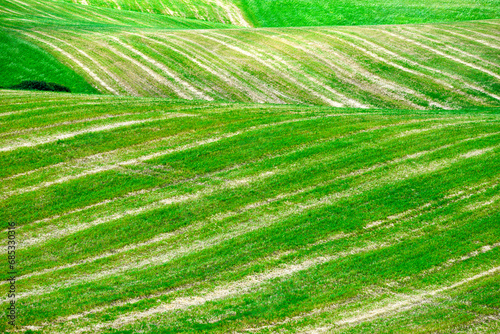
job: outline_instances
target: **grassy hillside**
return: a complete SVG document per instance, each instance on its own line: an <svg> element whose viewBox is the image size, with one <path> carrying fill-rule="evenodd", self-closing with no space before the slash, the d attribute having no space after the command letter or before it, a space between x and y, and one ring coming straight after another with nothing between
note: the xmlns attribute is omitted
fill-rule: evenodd
<svg viewBox="0 0 500 334"><path fill-rule="evenodd" d="M0 3L0 44L2 51L0 55L0 87L13 85L25 80L40 80L58 83L70 88L73 93L97 93L102 90L116 92L109 88L105 81L94 75L89 79L88 69L86 61L81 62L72 56L73 50L68 53L58 47L54 44L48 49L46 44L39 46L28 41L18 32L26 32L37 29L44 29L49 32L64 31L76 31L86 34L90 31L103 33L124 29L131 31L154 28L163 30L182 29L199 29L216 28L220 29L234 26L218 23L187 19L154 14L94 7L55 1L21 0L7 0ZM54 52L59 55L72 58L73 62L61 62L52 55ZM117 80L120 73L110 74L111 80ZM87 55L84 51L80 51L77 56Z"/></svg>
<svg viewBox="0 0 500 334"><path fill-rule="evenodd" d="M26 29L38 27L45 27L58 30L62 28L83 29L112 29L118 27L141 28L184 29L215 28L223 28L227 26L219 23L187 19L147 13L142 13L131 11L118 10L88 6L51 0L3 0L0 4L0 27L9 27L17 29Z"/></svg>
<svg viewBox="0 0 500 334"><path fill-rule="evenodd" d="M130 0L64 0L70 2L95 6L135 11L168 15L223 23L232 24L240 26L251 26L245 14L237 4L239 3L232 0L144 0L140 1Z"/></svg>
<svg viewBox="0 0 500 334"><path fill-rule="evenodd" d="M447 0L443 1L433 0L420 1L414 0L379 0L373 1L353 0L206 0L66 0L64 1L96 6L145 12L192 18L216 22L229 23L241 26L278 27L357 25L396 24L461 21L500 18L500 0L479 0L475 1L457 0Z"/></svg>
<svg viewBox="0 0 500 334"><path fill-rule="evenodd" d="M61 63L41 48L19 38L14 35L9 31L0 29L0 48L2 51L0 54L0 86L7 87L18 84L22 81L29 80L35 80L51 82L56 82L70 88L72 92L79 93L95 93L98 91L91 86L80 76L71 69Z"/></svg>
<svg viewBox="0 0 500 334"><path fill-rule="evenodd" d="M16 222L16 325L8 325L9 259L5 252L0 258L0 333L146 333L150 334L181 333L500 333L500 0L395 1L223 0L1 0L0 5L0 87L26 80L44 80L69 87L73 94L0 89L0 229L6 238L9 223ZM264 28L242 28L253 24Z"/></svg>
<svg viewBox="0 0 500 334"><path fill-rule="evenodd" d="M200 30L167 31L149 30L137 31L121 30L112 32L40 29L20 32L21 36L47 50L63 63L72 67L90 83L104 93L175 98L231 101L325 105L340 107L433 109L459 108L469 106L499 106L500 69L498 62L500 20L442 25L412 25L374 27Z"/></svg>
<svg viewBox="0 0 500 334"><path fill-rule="evenodd" d="M158 333L173 332L240 333L299 332L386 333L395 332L495 332L500 288L500 195L500 113L498 108L452 111L365 110L318 107L189 102L157 99L3 91L0 96L1 229L12 219L18 223L18 327L44 333ZM0 306L6 309L5 297Z"/></svg>
<svg viewBox="0 0 500 334"><path fill-rule="evenodd" d="M252 19L256 26L269 27L316 26L353 25L398 24L461 21L500 18L500 0L479 0L475 1L459 0L427 0L423 1L415 0L319 0L240 0L243 7Z"/></svg>

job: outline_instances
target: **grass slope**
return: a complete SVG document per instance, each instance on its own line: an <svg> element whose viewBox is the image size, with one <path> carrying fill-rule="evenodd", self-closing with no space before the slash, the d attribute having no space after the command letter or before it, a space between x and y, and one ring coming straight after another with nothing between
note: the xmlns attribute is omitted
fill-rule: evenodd
<svg viewBox="0 0 500 334"><path fill-rule="evenodd" d="M233 0L148 0L144 1L126 0L64 0L70 2L95 6L152 13L196 19L248 27L251 26L245 14Z"/></svg>
<svg viewBox="0 0 500 334"><path fill-rule="evenodd" d="M500 70L498 59L500 20L451 24L363 27L200 30L165 31L149 30L138 31L122 30L109 32L43 29L20 31L20 35L48 51L63 63L72 67L90 83L104 93L127 95L244 102L308 104L344 107L433 109L431 108L460 108L468 106L499 106Z"/></svg>
<svg viewBox="0 0 500 334"><path fill-rule="evenodd" d="M452 111L369 110L316 107L195 102L158 99L4 91L0 93L1 222L18 222L18 329L30 329L42 333L166 333L205 333L334 332L350 333L431 332L494 332L497 328L500 274L500 195L500 113L498 108ZM0 265L6 267L5 256Z"/></svg>
<svg viewBox="0 0 500 334"><path fill-rule="evenodd" d="M413 23L442 22L489 19L500 18L500 0L481 0L477 1L455 0L447 0L443 1L433 0L420 1L416 0L377 0L373 1L359 0L258 0L240 0L243 7L256 26L270 27L317 26L350 25L402 24Z"/></svg>
<svg viewBox="0 0 500 334"><path fill-rule="evenodd" d="M0 27L8 27L18 29L29 29L37 27L46 27L57 30L64 28L83 29L114 29L118 27L139 28L184 29L192 29L223 28L228 26L220 23L188 19L155 14L96 7L51 0L44 1L38 0L5 0L0 3Z"/></svg>
<svg viewBox="0 0 500 334"><path fill-rule="evenodd" d="M98 93L104 87L109 90L105 81L100 81L98 77L94 76L89 79L87 72L82 76L81 70L88 71L86 63L74 59L71 53L66 53L54 45L51 51L62 52L65 56L70 57L76 62L61 62L44 49L28 41L19 33L42 28L50 32L67 30L72 31L97 31L101 33L126 28L131 30L152 28L165 30L180 29L199 29L216 28L220 29L234 26L217 23L129 11L93 7L55 1L19 0L7 0L0 3L0 44L2 51L0 58L0 86L9 86L25 80L40 80L58 83L70 88L72 92L81 93ZM86 54L76 52L77 57ZM117 76L111 75L114 81Z"/></svg>
<svg viewBox="0 0 500 334"><path fill-rule="evenodd" d="M18 84L22 81L29 80L35 80L59 83L69 88L75 93L97 93L97 90L88 84L80 75L76 74L73 70L62 64L51 55L39 47L17 37L9 31L0 29L0 49L3 51L0 54L0 86L7 87Z"/></svg>

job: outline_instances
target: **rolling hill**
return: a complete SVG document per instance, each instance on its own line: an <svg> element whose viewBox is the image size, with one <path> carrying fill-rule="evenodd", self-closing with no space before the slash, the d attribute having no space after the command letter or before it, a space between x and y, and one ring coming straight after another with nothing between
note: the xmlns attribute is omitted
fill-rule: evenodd
<svg viewBox="0 0 500 334"><path fill-rule="evenodd" d="M133 11L117 10L76 4L58 1L24 0L3 0L0 4L0 27L27 30L40 27L48 27L49 29L60 30L64 28L72 29L115 29L121 27L146 29L145 28L178 29L223 28L229 25L219 23L197 20L187 19L150 13L141 13Z"/></svg>
<svg viewBox="0 0 500 334"><path fill-rule="evenodd" d="M20 31L19 35L49 52L63 63L71 67L101 92L109 94L243 102L309 104L342 107L415 108L458 108L466 106L499 106L500 68L498 60L500 21L475 22L445 25L433 25L333 28L244 29L153 31L106 31L42 30Z"/></svg>
<svg viewBox="0 0 500 334"><path fill-rule="evenodd" d="M500 327L500 19L498 1L374 1L154 0L5 0L0 3L0 228L6 241L9 224L16 223L15 298L9 297L9 257L0 256L0 332L4 333L412 333L499 333ZM72 93L38 92L5 88L26 80L41 80L67 86ZM15 300L17 316L14 327L7 322L8 306Z"/></svg>
<svg viewBox="0 0 500 334"><path fill-rule="evenodd" d="M66 0L64 1L86 5L148 13L165 14L163 15L182 17L214 22L218 22L246 27L252 26L238 1L229 0L148 0L144 1L120 0Z"/></svg>
<svg viewBox="0 0 500 334"><path fill-rule="evenodd" d="M90 85L84 78L77 74L70 68L64 65L51 55L39 47L25 40L18 37L6 30L0 29L0 48L3 50L0 54L0 87L9 87L23 81L34 80L52 82L57 82L69 88L72 92L79 93L98 93L98 90Z"/></svg>
<svg viewBox="0 0 500 334"><path fill-rule="evenodd" d="M15 219L19 238L18 308L23 310L18 327L44 333L159 332L310 332L323 330L355 333L384 328L385 333L402 327L423 332L438 330L447 332L484 327L494 332L499 322L487 321L498 313L499 230L499 182L500 116L498 107L478 111L403 111L177 101L158 99L5 91L0 98L2 187L2 223Z"/></svg>
<svg viewBox="0 0 500 334"><path fill-rule="evenodd" d="M481 0L477 1L455 0L426 0L422 1L416 0L326 0L322 1L312 0L240 0L243 8L247 11L256 26L267 27L321 26L346 25L404 24L413 23L450 22L499 18L498 9L500 5L500 0Z"/></svg>
<svg viewBox="0 0 500 334"><path fill-rule="evenodd" d="M407 24L412 23L448 22L499 18L498 11L500 0L478 0L474 1L458 0L447 0L443 1L431 0L422 1L412 0L377 0L373 1L353 0L253 0L145 0L141 1L131 0L63 0L69 2L93 6L160 14L198 19L208 21L226 23L247 27L251 26L262 27L334 26L343 25Z"/></svg>

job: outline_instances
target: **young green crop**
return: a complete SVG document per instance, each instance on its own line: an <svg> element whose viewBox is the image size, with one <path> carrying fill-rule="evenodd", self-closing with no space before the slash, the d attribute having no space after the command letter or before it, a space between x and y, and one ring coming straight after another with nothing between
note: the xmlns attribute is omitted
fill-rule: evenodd
<svg viewBox="0 0 500 334"><path fill-rule="evenodd" d="M51 55L39 47L31 43L20 38L16 35L7 30L0 28L0 48L2 51L0 54L0 87L9 87L20 83L27 80L37 80L57 83L67 87L74 93L98 93L97 89L88 84L84 79L70 68L62 64Z"/></svg>
<svg viewBox="0 0 500 334"><path fill-rule="evenodd" d="M81 95L3 91L0 100L0 155L5 163L0 204L3 220L16 219L21 240L18 252L18 328L35 328L40 332L196 332L308 332L322 328L354 333L376 328L387 318L387 332L420 321L423 333L437 328L448 331L484 323L476 310L493 313L500 241L497 228L500 137L499 109L445 111L371 110L316 107L193 102L140 98ZM439 317L449 305L454 315L469 314L464 319ZM191 115L160 121L158 116L172 114ZM122 122L123 128L96 128ZM43 101L65 99L57 106ZM12 143L30 143L27 147L15 148ZM143 119L144 124L123 123ZM41 151L47 158L34 158ZM432 309L424 307L432 299Z"/></svg>
<svg viewBox="0 0 500 334"><path fill-rule="evenodd" d="M428 0L424 1L410 0L378 0L374 1L356 0L344 0L340 1L326 0L238 0L256 26L261 27L289 27L312 26L338 26L394 24L465 21L470 20L493 19L499 18L500 3L498 0L490 1L484 0L471 2L463 0L444 1Z"/></svg>

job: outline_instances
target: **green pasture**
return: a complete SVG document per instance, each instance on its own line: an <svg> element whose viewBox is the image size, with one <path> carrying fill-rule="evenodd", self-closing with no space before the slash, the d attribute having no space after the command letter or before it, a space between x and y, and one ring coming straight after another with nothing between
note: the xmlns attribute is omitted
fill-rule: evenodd
<svg viewBox="0 0 500 334"><path fill-rule="evenodd" d="M8 87L18 84L23 81L30 80L34 80L58 83L67 87L74 93L98 93L96 89L88 84L85 80L71 69L61 63L46 51L35 45L18 37L17 35L7 30L2 29L0 32L0 47L2 51L0 54L0 87Z"/></svg>
<svg viewBox="0 0 500 334"><path fill-rule="evenodd" d="M482 0L478 1L452 0L441 1L431 0L422 1L412 0L367 1L359 0L344 0L340 1L324 0L320 1L310 0L239 0L242 6L257 27L281 27L359 25L402 24L415 23L449 22L473 20L492 19L499 18L500 1L496 0Z"/></svg>
<svg viewBox="0 0 500 334"><path fill-rule="evenodd" d="M3 173L2 220L17 219L19 240L19 328L31 325L40 332L115 332L119 333L210 332L308 332L316 328L362 333L378 327L385 318L384 332L417 325L421 332L436 330L453 331L480 323L481 316L494 313L498 274L487 272L498 265L498 161L500 147L499 114L496 108L453 111L372 110L317 107L189 102L170 100L5 91L0 101L0 144ZM389 311L346 325L338 321L386 307ZM107 130L98 127L139 120L144 121ZM398 301L409 305L402 310L390 306ZM457 316L439 317L445 310ZM66 139L56 138L75 133Z"/></svg>

